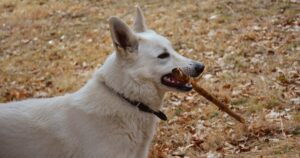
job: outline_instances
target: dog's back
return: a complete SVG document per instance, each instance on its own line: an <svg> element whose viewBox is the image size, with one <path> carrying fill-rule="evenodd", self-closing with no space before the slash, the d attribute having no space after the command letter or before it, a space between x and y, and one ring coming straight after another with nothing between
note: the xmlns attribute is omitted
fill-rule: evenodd
<svg viewBox="0 0 300 158"><path fill-rule="evenodd" d="M43 157L46 155L49 157L62 157L57 153L63 153L60 151L64 149L63 145L56 134L58 132L51 128L51 121L57 125L61 123L62 120L60 120L54 116L60 113L59 104L55 105L55 102L59 102L59 100L62 100L62 97L47 99L37 99L29 100L18 102L14 102L6 104L0 105L0 157L11 158L28 157Z"/></svg>

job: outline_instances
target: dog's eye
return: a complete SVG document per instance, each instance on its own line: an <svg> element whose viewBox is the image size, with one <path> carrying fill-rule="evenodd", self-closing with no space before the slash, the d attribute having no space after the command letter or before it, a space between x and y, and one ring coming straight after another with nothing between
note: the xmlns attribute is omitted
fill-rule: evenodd
<svg viewBox="0 0 300 158"><path fill-rule="evenodd" d="M165 52L161 54L157 57L161 59L166 58L170 56L170 54L166 52Z"/></svg>

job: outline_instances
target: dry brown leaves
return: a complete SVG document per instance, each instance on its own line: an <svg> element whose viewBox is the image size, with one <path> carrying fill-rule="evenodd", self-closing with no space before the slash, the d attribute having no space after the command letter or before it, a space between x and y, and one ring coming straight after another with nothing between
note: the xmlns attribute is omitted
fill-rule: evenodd
<svg viewBox="0 0 300 158"><path fill-rule="evenodd" d="M139 5L143 8L149 26L170 39L178 52L186 56L203 62L206 66L201 85L221 100L229 104L231 108L246 117L249 127L243 127L235 122L228 116L220 112L207 101L194 92L183 94L171 93L166 96L163 110L168 114L169 122L160 122L149 157L183 157L187 158L210 157L258 157L266 155L273 157L299 157L300 111L300 35L300 27L299 0L280 0L234 1L230 0L218 1L209 0L205 1L168 1L142 1ZM107 0L101 1L48 1L44 0L32 1L2 0L0 4L0 102L24 99L30 97L48 97L74 91L83 85L95 68L99 67L106 57L110 53L112 48L106 19L112 15L119 16L131 23L135 2Z"/></svg>

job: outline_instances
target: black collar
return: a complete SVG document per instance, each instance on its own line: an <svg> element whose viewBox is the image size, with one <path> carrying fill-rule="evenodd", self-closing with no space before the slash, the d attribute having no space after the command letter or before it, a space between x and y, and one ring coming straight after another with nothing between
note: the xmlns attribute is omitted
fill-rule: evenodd
<svg viewBox="0 0 300 158"><path fill-rule="evenodd" d="M155 111L148 106L141 102L135 101L133 101L121 94L122 93L115 92L116 94L125 100L133 106L138 108L141 111L153 114L155 115L162 120L165 121L167 120L167 117L162 111L158 110L160 111ZM105 85L109 88L105 83L103 84Z"/></svg>

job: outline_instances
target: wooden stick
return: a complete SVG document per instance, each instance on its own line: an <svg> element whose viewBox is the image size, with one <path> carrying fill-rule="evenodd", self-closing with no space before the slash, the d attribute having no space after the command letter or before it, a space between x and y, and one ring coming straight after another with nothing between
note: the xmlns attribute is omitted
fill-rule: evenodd
<svg viewBox="0 0 300 158"><path fill-rule="evenodd" d="M197 83L195 80L184 74L182 70L179 68L175 69L174 69L172 73L176 78L176 79L189 83L191 83L194 90L197 91L197 92L208 100L215 104L215 105L219 107L219 109L225 112L237 120L242 123L246 123L245 122L244 118L243 118L229 109L229 107L218 100L213 96L201 87Z"/></svg>

